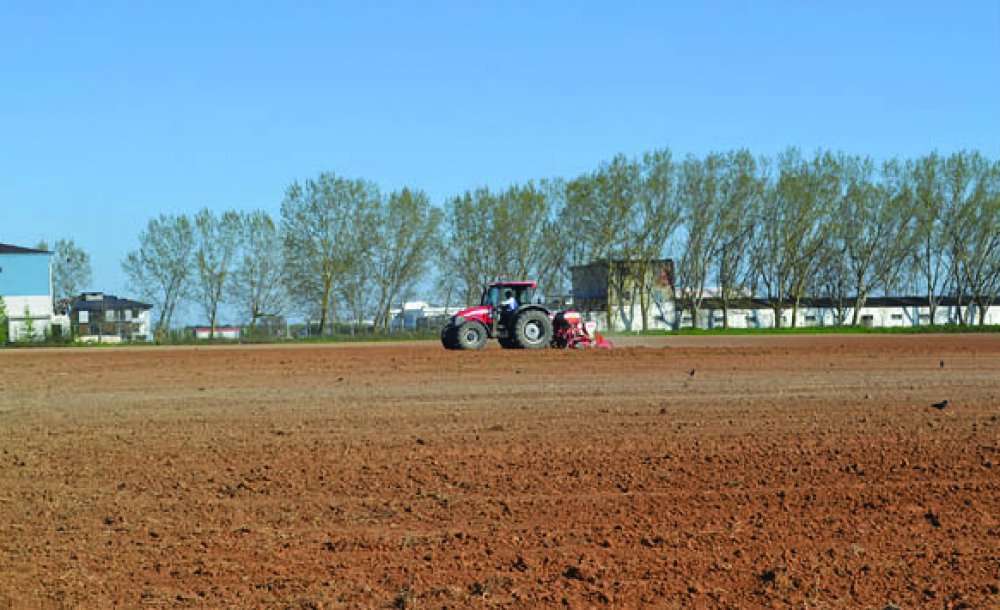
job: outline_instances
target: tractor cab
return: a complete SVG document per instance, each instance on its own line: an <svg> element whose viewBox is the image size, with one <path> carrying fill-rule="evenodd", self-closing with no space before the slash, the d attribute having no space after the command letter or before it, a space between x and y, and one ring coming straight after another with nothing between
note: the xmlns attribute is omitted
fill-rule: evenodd
<svg viewBox="0 0 1000 610"><path fill-rule="evenodd" d="M508 299L512 295L519 307L525 305L535 303L535 291L537 286L536 282L524 281L518 281L516 282L496 282L487 286L483 293L481 300L481 305L490 307L494 311L500 308L501 303Z"/></svg>

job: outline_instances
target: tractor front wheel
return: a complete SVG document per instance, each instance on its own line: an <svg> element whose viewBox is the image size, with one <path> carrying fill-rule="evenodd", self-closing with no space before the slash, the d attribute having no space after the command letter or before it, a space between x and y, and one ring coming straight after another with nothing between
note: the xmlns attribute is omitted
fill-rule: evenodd
<svg viewBox="0 0 1000 610"><path fill-rule="evenodd" d="M525 349L541 349L549 346L553 335L552 325L547 314L537 309L529 309L518 314L514 324L513 338L518 347Z"/></svg>
<svg viewBox="0 0 1000 610"><path fill-rule="evenodd" d="M441 329L440 337L443 347L450 350L459 349L457 337L457 329L453 324L448 324Z"/></svg>
<svg viewBox="0 0 1000 610"><path fill-rule="evenodd" d="M488 338L487 328L479 322L473 321L466 321L456 329L456 340L458 349L469 350L475 350L482 349L485 345Z"/></svg>

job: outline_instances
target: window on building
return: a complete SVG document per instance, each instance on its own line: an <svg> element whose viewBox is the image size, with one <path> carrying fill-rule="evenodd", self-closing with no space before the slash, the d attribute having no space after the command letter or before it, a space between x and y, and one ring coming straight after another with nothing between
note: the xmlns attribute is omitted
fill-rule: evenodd
<svg viewBox="0 0 1000 610"><path fill-rule="evenodd" d="M805 321L808 322L813 322L813 323L817 321L817 319L816 315L806 315L805 317Z"/></svg>
<svg viewBox="0 0 1000 610"><path fill-rule="evenodd" d="M903 320L903 314L896 313L891 315L891 319L895 321L902 320Z"/></svg>
<svg viewBox="0 0 1000 610"><path fill-rule="evenodd" d="M123 312L124 320L127 321L131 321L133 318L131 309L124 309Z"/></svg>
<svg viewBox="0 0 1000 610"><path fill-rule="evenodd" d="M78 311L78 319L79 323L84 324L89 323L89 311Z"/></svg>
<svg viewBox="0 0 1000 610"><path fill-rule="evenodd" d="M116 317L116 313L115 310L106 310L105 313L105 321L111 322L115 321Z"/></svg>

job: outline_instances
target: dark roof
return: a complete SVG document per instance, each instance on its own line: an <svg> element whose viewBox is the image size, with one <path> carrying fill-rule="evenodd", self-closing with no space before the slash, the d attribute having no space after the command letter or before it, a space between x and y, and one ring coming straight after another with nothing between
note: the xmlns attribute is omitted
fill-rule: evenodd
<svg viewBox="0 0 1000 610"><path fill-rule="evenodd" d="M50 254L50 251L23 247L7 244L0 243L0 254Z"/></svg>
<svg viewBox="0 0 1000 610"><path fill-rule="evenodd" d="M640 259L612 259L612 264L619 266L640 264L644 262L648 263L673 266L673 259L669 258L654 258L647 261ZM608 259L597 259L585 264L573 265L569 267L571 271L575 269L587 269L593 267L608 267Z"/></svg>
<svg viewBox="0 0 1000 610"><path fill-rule="evenodd" d="M113 295L94 293L85 293L72 299L70 305L70 309L76 311L94 311L111 310L134 309L152 309L152 305L132 300L119 298Z"/></svg>
<svg viewBox="0 0 1000 610"><path fill-rule="evenodd" d="M498 286L502 287L506 286L519 287L529 287L533 288L537 287L537 282L530 280L495 280L488 285L493 286Z"/></svg>

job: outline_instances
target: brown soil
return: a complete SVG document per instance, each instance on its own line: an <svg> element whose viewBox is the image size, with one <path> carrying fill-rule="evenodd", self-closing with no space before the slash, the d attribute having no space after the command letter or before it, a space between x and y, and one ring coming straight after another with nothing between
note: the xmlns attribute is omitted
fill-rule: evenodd
<svg viewBox="0 0 1000 610"><path fill-rule="evenodd" d="M25 350L0 352L0 607L452 607L479 606L836 607L1000 607L1000 335L840 336L645 339L609 352L446 351L431 343L347 347ZM943 411L929 406L947 398Z"/></svg>

